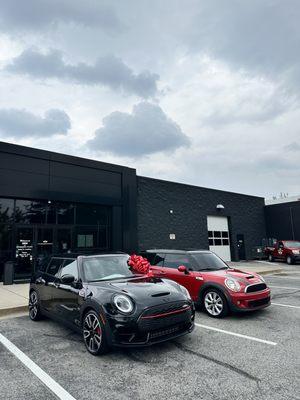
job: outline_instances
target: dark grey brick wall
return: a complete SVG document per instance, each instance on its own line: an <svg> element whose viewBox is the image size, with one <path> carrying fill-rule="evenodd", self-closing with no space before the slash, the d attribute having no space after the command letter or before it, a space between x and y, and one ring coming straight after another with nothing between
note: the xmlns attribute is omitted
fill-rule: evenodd
<svg viewBox="0 0 300 400"><path fill-rule="evenodd" d="M267 230L268 237L275 238L279 240L281 239L300 240L300 201L296 201L294 202L282 203L271 205L266 206L265 209L266 220Z"/></svg>
<svg viewBox="0 0 300 400"><path fill-rule="evenodd" d="M138 240L139 250L150 248L208 248L207 215L220 215L229 217L229 225L231 233L232 259L237 259L237 247L236 234L244 234L246 251L246 257L251 259L251 250L254 246L259 245L265 236L264 202L263 198L204 188L154 179L142 177L137 177L138 197L137 205L138 223ZM216 210L216 204L223 204L225 209L221 211ZM169 233L176 233L176 240L169 240ZM172 215L169 211L174 210Z"/></svg>

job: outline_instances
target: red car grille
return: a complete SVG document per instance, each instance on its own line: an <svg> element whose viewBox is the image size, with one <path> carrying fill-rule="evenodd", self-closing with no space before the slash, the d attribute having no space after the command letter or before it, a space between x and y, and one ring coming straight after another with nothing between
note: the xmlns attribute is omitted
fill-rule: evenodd
<svg viewBox="0 0 300 400"><path fill-rule="evenodd" d="M264 283L257 283L259 284L254 284L247 287L246 288L245 292L248 293L249 293L265 290L267 287L268 286Z"/></svg>
<svg viewBox="0 0 300 400"><path fill-rule="evenodd" d="M249 306L255 308L255 307L259 307L267 304L270 302L270 297L267 297L262 299L256 300L252 300L248 302Z"/></svg>

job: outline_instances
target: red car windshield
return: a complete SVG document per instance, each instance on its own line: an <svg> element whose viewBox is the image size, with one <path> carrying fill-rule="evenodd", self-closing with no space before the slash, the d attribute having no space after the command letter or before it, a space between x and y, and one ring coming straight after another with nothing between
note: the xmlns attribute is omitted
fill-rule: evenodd
<svg viewBox="0 0 300 400"><path fill-rule="evenodd" d="M285 247L298 248L300 249L300 242L296 241L287 241L285 242L284 243Z"/></svg>
<svg viewBox="0 0 300 400"><path fill-rule="evenodd" d="M223 261L216 255L213 253L198 252L200 253L190 253L191 258L192 260L191 265L193 270L197 271L206 270L213 270L213 271L217 270L228 269L228 268L227 264Z"/></svg>

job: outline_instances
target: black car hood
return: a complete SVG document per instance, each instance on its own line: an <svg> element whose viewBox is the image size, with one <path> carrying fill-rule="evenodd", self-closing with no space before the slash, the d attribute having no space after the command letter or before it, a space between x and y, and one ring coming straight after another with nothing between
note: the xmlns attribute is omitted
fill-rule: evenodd
<svg viewBox="0 0 300 400"><path fill-rule="evenodd" d="M98 290L105 289L115 293L124 293L128 295L138 302L141 301L146 301L150 303L161 303L165 301L170 301L185 300L186 296L181 290L178 284L170 280L150 277L139 277L135 278L125 279L115 281L95 282L88 284Z"/></svg>

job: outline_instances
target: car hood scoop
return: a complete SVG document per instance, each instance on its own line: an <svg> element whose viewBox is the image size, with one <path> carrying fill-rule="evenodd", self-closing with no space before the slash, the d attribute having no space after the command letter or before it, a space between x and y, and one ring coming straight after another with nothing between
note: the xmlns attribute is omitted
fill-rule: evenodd
<svg viewBox="0 0 300 400"><path fill-rule="evenodd" d="M158 297L170 295L170 292L159 292L161 293L156 293L151 295L151 297Z"/></svg>

